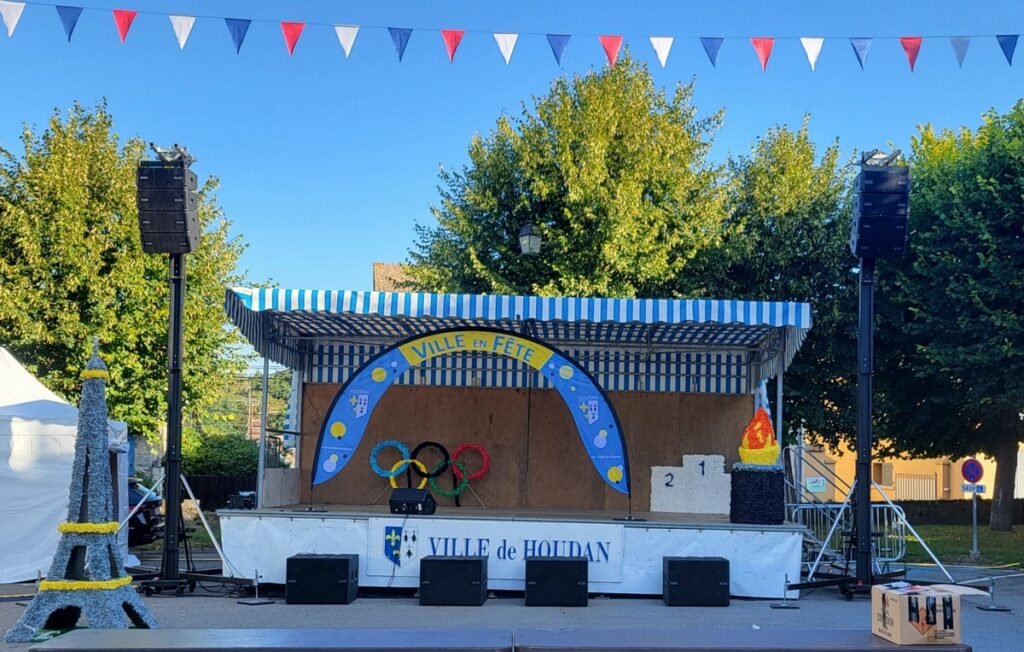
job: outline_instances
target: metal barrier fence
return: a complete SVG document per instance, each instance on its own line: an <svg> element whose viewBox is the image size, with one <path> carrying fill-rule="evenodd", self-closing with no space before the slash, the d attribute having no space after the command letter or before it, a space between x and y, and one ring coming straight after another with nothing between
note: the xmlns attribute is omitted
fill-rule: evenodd
<svg viewBox="0 0 1024 652"><path fill-rule="evenodd" d="M826 504L804 503L792 506L795 521L807 527L815 542L840 555L848 544L853 528L853 511L846 504ZM878 563L891 563L901 561L906 552L906 538L905 517L900 507L883 504L873 504L872 508L873 560Z"/></svg>

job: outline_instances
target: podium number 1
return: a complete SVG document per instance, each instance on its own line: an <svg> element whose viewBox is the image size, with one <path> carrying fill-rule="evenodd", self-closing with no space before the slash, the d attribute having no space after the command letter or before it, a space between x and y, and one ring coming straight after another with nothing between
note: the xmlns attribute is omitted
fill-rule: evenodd
<svg viewBox="0 0 1024 652"><path fill-rule="evenodd" d="M701 469L701 475L704 476L705 474L705 462L703 461L699 463L699 465Z"/></svg>

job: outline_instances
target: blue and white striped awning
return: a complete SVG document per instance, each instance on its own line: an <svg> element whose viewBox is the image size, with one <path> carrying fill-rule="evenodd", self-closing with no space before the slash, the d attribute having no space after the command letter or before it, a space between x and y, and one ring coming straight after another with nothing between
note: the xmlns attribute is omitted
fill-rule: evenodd
<svg viewBox="0 0 1024 652"><path fill-rule="evenodd" d="M484 326L529 334L561 348L594 373L604 388L643 391L691 391L751 393L761 379L772 377L789 365L811 326L811 309L807 303L717 300L579 298L251 288L236 288L226 291L226 312L260 354L302 372L306 382L342 382L370 356L399 340L438 329L462 326ZM435 367L411 370L407 383L517 387L535 383L534 375L509 360L480 361L480 355L467 353L437 360Z"/></svg>

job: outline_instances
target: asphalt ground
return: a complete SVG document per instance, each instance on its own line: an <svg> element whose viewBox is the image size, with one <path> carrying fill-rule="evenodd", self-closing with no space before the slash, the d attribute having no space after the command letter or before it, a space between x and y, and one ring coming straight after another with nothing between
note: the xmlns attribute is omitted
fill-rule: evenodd
<svg viewBox="0 0 1024 652"><path fill-rule="evenodd" d="M158 594L144 599L162 628L419 628L436 629L473 627L482 628L559 627L644 630L649 629L739 628L744 629L868 629L870 625L870 603L866 596L846 601L835 588L824 588L802 595L796 610L777 610L770 607L779 601L734 599L728 608L693 608L667 607L658 599L592 597L587 608L525 607L520 594L498 594L481 607L421 607L411 593L364 593L351 605L286 605L278 588L267 587L274 604L250 606L237 603L242 596L212 584L199 586L195 593L179 597L172 594ZM962 624L965 640L978 652L1007 652L1024 648L1024 578L1004 570L997 582L996 603L1012 608L1010 613L985 612L975 607L989 603L989 597L965 597L962 601ZM0 586L0 632L12 626L23 611L23 602L3 596L32 594L33 584ZM960 568L952 569L958 580L989 577L991 572ZM26 644L6 644L3 649L25 649ZM927 570L913 575L918 577L934 573Z"/></svg>

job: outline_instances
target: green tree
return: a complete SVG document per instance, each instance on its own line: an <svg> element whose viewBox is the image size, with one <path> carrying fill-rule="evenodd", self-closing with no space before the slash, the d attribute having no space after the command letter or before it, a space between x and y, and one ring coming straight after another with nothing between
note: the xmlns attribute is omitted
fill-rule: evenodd
<svg viewBox="0 0 1024 652"><path fill-rule="evenodd" d="M169 299L167 257L144 254L140 247L135 199L135 167L144 154L144 142L134 137L121 144L104 103L90 109L76 104L65 115L55 112L45 130L23 129L21 154L0 149L0 340L53 390L73 401L80 388L79 374L88 358L91 336L98 336L111 376L108 393L111 417L127 421L132 431L155 439L166 411L166 348ZM229 236L230 224L215 201L217 179L210 178L202 187L199 214L204 233L199 249L187 257L188 287L185 314L185 351L184 399L187 418L196 424L225 387L226 378L242 368L237 331L227 328L223 304L223 289L242 280L234 271L243 247L240 238Z"/></svg>
<svg viewBox="0 0 1024 652"><path fill-rule="evenodd" d="M851 270L855 263L847 247L850 224L849 179L840 159L838 144L833 144L818 155L805 122L797 132L782 126L771 129L756 143L749 155L731 158L728 164L728 214L721 243L701 250L679 279L675 293L690 296L734 297L753 300L806 301L813 306L813 327L785 376L786 383L784 417L792 429L803 421L811 432L833 442L851 434L854 424L857 285Z"/></svg>
<svg viewBox="0 0 1024 652"><path fill-rule="evenodd" d="M983 451L997 461L990 526L998 531L1010 529L1018 449L1024 437L1024 218L1024 101L1018 102L1007 114L987 113L979 130L937 131L924 126L913 140L910 256L904 261L889 261L879 267L879 420L881 429L896 450L919 454L960 456Z"/></svg>
<svg viewBox="0 0 1024 652"><path fill-rule="evenodd" d="M720 168L705 161L721 116L699 117L692 103L693 84L678 86L671 98L655 85L645 65L624 57L617 65L570 79L560 78L517 117L502 116L489 136L473 138L469 148L470 163L460 171L441 171L440 205L431 209L439 225L433 227L419 226L409 268L415 287L437 291L623 296L653 295L683 271L696 252L717 240L724 215ZM533 221L545 240L540 255L525 258L520 252L517 234L527 221Z"/></svg>

